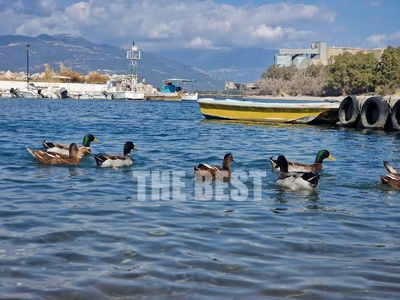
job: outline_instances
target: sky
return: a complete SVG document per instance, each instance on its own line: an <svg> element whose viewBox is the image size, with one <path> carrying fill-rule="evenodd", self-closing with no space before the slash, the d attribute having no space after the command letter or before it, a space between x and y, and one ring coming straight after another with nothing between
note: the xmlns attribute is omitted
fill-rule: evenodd
<svg viewBox="0 0 400 300"><path fill-rule="evenodd" d="M0 0L0 18L2 22L0 29L0 35L23 35L35 37L41 34L69 34L85 38L94 43L103 43L128 49L134 40L140 50L158 52L165 50L198 49L227 49L241 47L258 47L268 49L293 48L309 48L312 42L325 41L328 47L352 47L366 49L385 48L389 45L396 47L400 45L400 23L399 18L400 0L333 0L287 1L235 0L231 1L217 0L111 0Z"/></svg>

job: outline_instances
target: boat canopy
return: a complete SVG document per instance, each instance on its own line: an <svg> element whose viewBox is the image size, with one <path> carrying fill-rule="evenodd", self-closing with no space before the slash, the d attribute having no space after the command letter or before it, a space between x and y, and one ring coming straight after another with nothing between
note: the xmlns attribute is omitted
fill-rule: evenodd
<svg viewBox="0 0 400 300"><path fill-rule="evenodd" d="M170 82L174 81L187 82L198 82L194 79L185 79L174 78L170 79L166 79L165 81L172 81Z"/></svg>

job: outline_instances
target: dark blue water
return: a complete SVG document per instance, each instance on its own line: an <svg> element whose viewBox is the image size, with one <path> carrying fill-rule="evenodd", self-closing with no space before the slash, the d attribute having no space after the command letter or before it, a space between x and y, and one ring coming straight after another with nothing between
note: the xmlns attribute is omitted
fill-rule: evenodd
<svg viewBox="0 0 400 300"><path fill-rule="evenodd" d="M400 192L382 185L378 176L386 173L381 160L387 160L400 170L399 132L346 129L338 126L272 125L204 120L196 103L184 102L47 100L1 99L0 170L0 292L2 299L216 299L298 298L302 299L397 299L400 291ZM40 166L25 148L41 149L41 140L81 143L86 133L93 133L102 143L92 145L93 152L121 153L124 142L132 140L139 151L132 153L135 162L133 166L116 170L97 167L93 158L85 159L77 166ZM325 161L319 186L316 192L285 191L273 185L278 173L271 173L268 156L283 154L290 160L313 161L317 152L325 147L338 161ZM202 162L220 165L226 152L232 152L236 161L232 166L235 178L231 183L199 183L194 180L192 167Z"/></svg>

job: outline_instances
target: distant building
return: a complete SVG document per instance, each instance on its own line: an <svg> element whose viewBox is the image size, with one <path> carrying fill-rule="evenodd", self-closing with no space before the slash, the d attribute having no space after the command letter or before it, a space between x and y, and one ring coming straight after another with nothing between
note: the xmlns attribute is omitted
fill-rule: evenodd
<svg viewBox="0 0 400 300"><path fill-rule="evenodd" d="M239 83L237 82L225 81L225 90L250 90L255 88L255 86L254 82L248 83Z"/></svg>
<svg viewBox="0 0 400 300"><path fill-rule="evenodd" d="M364 53L372 53L379 61L384 49L382 48L368 50L356 48L346 47L336 47L328 48L326 42L312 42L310 49L280 49L278 54L274 55L274 65L279 66L295 66L298 68L306 68L313 64L320 64L327 65L328 61L330 57L345 53L350 53L355 54L360 51Z"/></svg>

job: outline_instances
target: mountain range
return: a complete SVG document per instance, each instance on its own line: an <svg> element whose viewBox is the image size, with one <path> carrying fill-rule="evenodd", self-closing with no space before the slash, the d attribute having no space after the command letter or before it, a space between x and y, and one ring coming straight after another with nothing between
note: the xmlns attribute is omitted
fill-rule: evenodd
<svg viewBox="0 0 400 300"><path fill-rule="evenodd" d="M193 51L185 50L150 52L141 51L141 59L137 61L138 66L137 70L139 81L144 77L146 83L155 86L160 86L161 82L169 78L178 78L197 79L195 89L205 90L210 89L224 89L224 80L236 82L252 82L259 79L273 62L274 54L278 51L258 48L238 48L227 50L205 50ZM54 71L58 71L61 64L66 67L85 75L93 71L103 74L129 74L129 66L130 62L126 57L126 49L110 45L93 43L83 38L66 34L52 35L42 34L36 37L32 37L17 35L8 35L0 36L0 71L26 72L28 63L27 54L27 47L29 43L29 70L31 74L35 73L44 72L45 65L49 65Z"/></svg>

